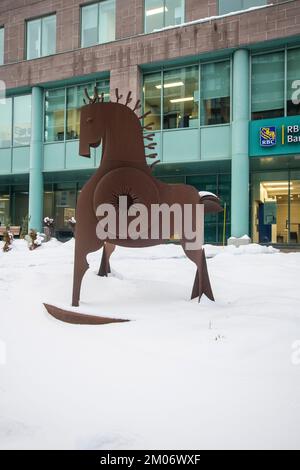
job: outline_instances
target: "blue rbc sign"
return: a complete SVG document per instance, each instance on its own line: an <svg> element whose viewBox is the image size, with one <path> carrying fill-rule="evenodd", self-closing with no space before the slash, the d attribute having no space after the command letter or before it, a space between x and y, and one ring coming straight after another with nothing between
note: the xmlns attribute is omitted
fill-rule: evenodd
<svg viewBox="0 0 300 470"><path fill-rule="evenodd" d="M275 125L270 127L264 127L260 128L260 145L265 148L268 147L272 147L276 145L276 129Z"/></svg>

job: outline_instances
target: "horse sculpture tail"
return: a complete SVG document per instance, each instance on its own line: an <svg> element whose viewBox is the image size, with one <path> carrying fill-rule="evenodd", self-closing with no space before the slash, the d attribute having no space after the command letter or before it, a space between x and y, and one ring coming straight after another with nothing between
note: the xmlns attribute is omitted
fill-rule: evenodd
<svg viewBox="0 0 300 470"><path fill-rule="evenodd" d="M223 210L219 197L214 194L210 192L205 191L201 191L200 193L199 191L200 203L205 205L204 206L204 212L205 214L210 213L215 213L222 212Z"/></svg>

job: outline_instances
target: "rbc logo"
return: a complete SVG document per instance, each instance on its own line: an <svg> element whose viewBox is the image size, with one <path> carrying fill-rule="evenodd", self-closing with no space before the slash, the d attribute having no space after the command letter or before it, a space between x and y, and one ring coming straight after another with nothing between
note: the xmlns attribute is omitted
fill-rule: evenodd
<svg viewBox="0 0 300 470"><path fill-rule="evenodd" d="M263 147L271 147L276 145L276 127L274 126L270 127L264 127L260 129L260 145Z"/></svg>

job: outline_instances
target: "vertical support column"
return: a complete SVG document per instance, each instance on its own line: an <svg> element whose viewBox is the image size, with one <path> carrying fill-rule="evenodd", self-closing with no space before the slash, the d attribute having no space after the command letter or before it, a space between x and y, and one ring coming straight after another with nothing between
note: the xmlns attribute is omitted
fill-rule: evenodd
<svg viewBox="0 0 300 470"><path fill-rule="evenodd" d="M138 99L141 99L141 76L139 68L136 64L132 66L127 66L117 69L113 69L110 73L110 84L111 100L115 102L115 89L119 87L119 93L123 95L122 104L125 101L128 91L132 92L133 101L130 106L132 107Z"/></svg>
<svg viewBox="0 0 300 470"><path fill-rule="evenodd" d="M31 128L30 159L29 191L29 228L41 231L42 227L43 207L43 157L42 159L43 151L43 90L38 87L32 87L32 105Z"/></svg>
<svg viewBox="0 0 300 470"><path fill-rule="evenodd" d="M249 54L247 50L242 49L234 52L233 63L233 110L232 133L232 185L231 208L232 217L231 224L231 236L240 237L249 233Z"/></svg>

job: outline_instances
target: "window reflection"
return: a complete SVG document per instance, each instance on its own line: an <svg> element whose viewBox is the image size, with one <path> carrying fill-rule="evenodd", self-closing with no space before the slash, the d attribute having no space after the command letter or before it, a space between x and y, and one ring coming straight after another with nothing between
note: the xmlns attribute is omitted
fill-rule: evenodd
<svg viewBox="0 0 300 470"><path fill-rule="evenodd" d="M252 57L252 120L280 117L284 116L284 52L278 52L272 53Z"/></svg>
<svg viewBox="0 0 300 470"><path fill-rule="evenodd" d="M199 98L198 83L198 67L189 67L164 73L163 84L163 93L164 129L198 127L198 102Z"/></svg>
<svg viewBox="0 0 300 470"><path fill-rule="evenodd" d="M172 70L161 73L150 74L144 76L144 112L151 111L151 113L145 120L145 124L154 123L153 130L160 130L160 125L161 115L163 115L163 129L188 128L197 128L199 124L199 99L201 102L201 125L217 125L229 123L231 111L230 94L231 69L229 60L220 62L201 65L201 86L199 89L199 67L195 66Z"/></svg>
<svg viewBox="0 0 300 470"><path fill-rule="evenodd" d="M81 47L88 47L97 44L112 41L115 39L115 0L107 0L90 5L84 6L81 9Z"/></svg>
<svg viewBox="0 0 300 470"><path fill-rule="evenodd" d="M229 13L231 12L244 10L253 7L266 5L267 4L267 0L219 0L219 13L220 15Z"/></svg>
<svg viewBox="0 0 300 470"><path fill-rule="evenodd" d="M161 87L162 89L161 80L161 73L155 73L157 74L146 75L144 81L144 111L147 112L151 111L151 113L145 118L144 123L146 125L153 123L151 127L155 130L160 129L161 125Z"/></svg>
<svg viewBox="0 0 300 470"><path fill-rule="evenodd" d="M13 141L13 145L16 146L30 145L31 129L31 95L22 95L24 96L14 97L14 118Z"/></svg>
<svg viewBox="0 0 300 470"><path fill-rule="evenodd" d="M65 89L48 90L46 93L45 98L45 141L51 142L52 141L63 141L64 139L65 108Z"/></svg>
<svg viewBox="0 0 300 470"><path fill-rule="evenodd" d="M94 92L94 84L90 84L88 85L83 85L79 86L71 87L67 89L67 133L66 138L67 140L78 139L80 135L80 110L83 105L84 89L86 88L88 89L88 93L92 96ZM104 92L104 101L109 101L109 81L102 81L97 83L97 88L99 95Z"/></svg>
<svg viewBox="0 0 300 470"><path fill-rule="evenodd" d="M300 105L295 103L295 99L299 100L300 96L299 90L300 88L300 49L296 49L288 50L287 55L287 115L300 115ZM297 81L299 83L294 83Z"/></svg>
<svg viewBox="0 0 300 470"><path fill-rule="evenodd" d="M201 66L201 94L202 98L201 117L201 125L215 125L229 123L230 121L230 63L227 61L223 62L206 64Z"/></svg>
<svg viewBox="0 0 300 470"><path fill-rule="evenodd" d="M49 16L33 20L27 22L27 58L28 60L36 58L53 54L56 52L56 15Z"/></svg>
<svg viewBox="0 0 300 470"><path fill-rule="evenodd" d="M5 98L2 102L0 106L0 147L4 148L5 147L10 147L12 142L12 98Z"/></svg>
<svg viewBox="0 0 300 470"><path fill-rule="evenodd" d="M2 27L0 27L0 65L3 65L4 61L4 28Z"/></svg>
<svg viewBox="0 0 300 470"><path fill-rule="evenodd" d="M164 27L182 24L184 20L184 0L145 0L145 32L149 33Z"/></svg>
<svg viewBox="0 0 300 470"><path fill-rule="evenodd" d="M2 193L1 191L0 196L0 227L4 227L10 223L10 197L9 193Z"/></svg>

